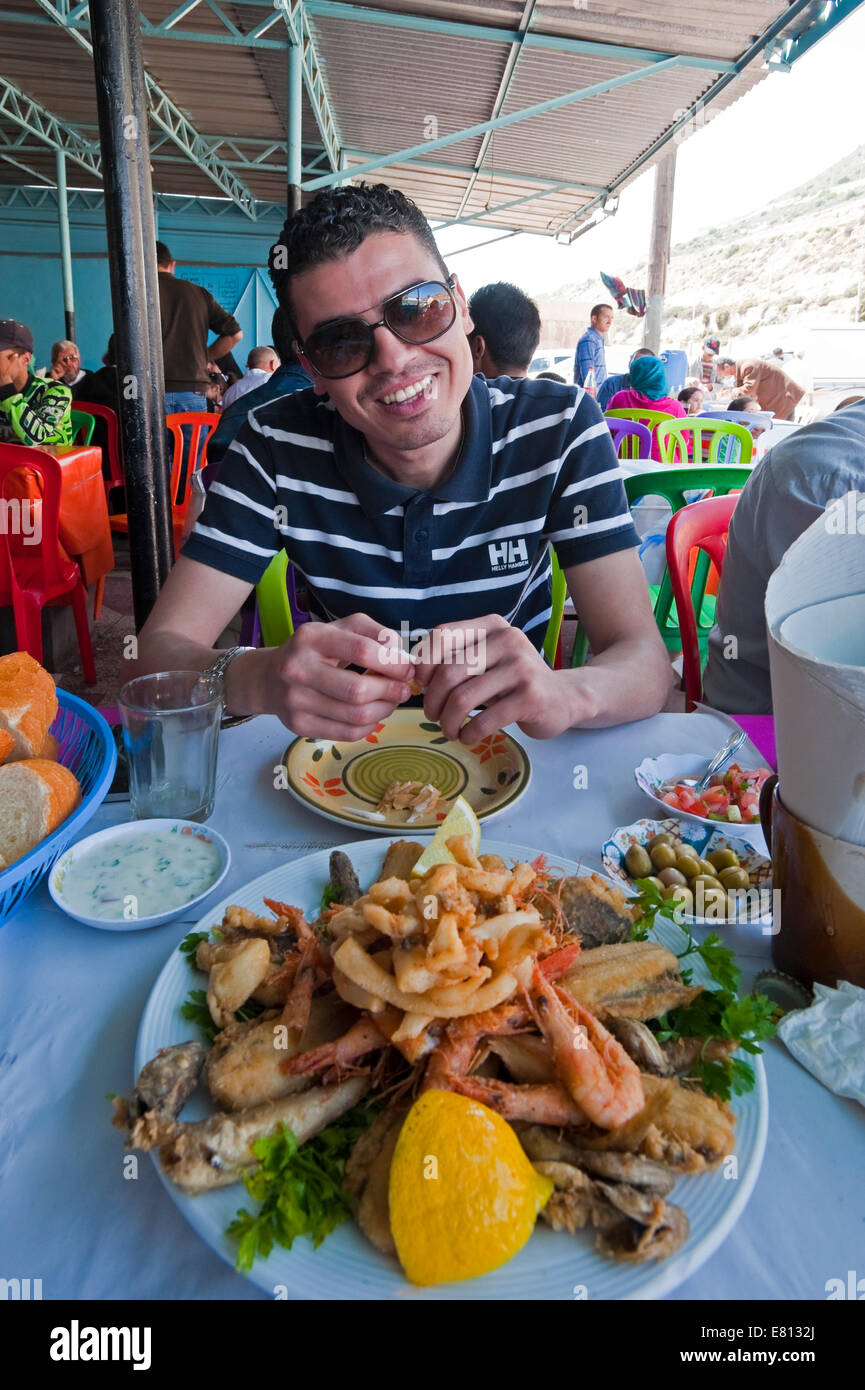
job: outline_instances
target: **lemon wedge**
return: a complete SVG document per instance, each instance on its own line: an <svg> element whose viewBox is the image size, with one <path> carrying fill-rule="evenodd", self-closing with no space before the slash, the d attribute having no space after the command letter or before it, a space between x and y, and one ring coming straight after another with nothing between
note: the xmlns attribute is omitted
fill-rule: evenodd
<svg viewBox="0 0 865 1390"><path fill-rule="evenodd" d="M502 1266L529 1240L539 1212L554 1191L552 1182L535 1171L509 1124L485 1105L452 1092L429 1090L415 1102L402 1127L392 1161L389 1182L390 1224L397 1252L409 1281L426 1286L476 1277Z"/></svg>
<svg viewBox="0 0 865 1390"><path fill-rule="evenodd" d="M447 846L448 839L457 836L468 836L473 852L477 855L480 849L481 839L481 826L473 809L463 796L459 796L437 830L432 840L413 867L412 876L421 876L437 864L457 862Z"/></svg>

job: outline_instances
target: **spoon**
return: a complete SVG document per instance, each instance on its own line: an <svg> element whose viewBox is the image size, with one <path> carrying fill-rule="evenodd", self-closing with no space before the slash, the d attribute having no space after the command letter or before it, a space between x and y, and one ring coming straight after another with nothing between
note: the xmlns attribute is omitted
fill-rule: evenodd
<svg viewBox="0 0 865 1390"><path fill-rule="evenodd" d="M743 729L735 733L731 734L724 744L712 758L699 779L689 778L679 778L680 785L692 787L697 791L703 791L708 784L710 779L738 750L746 740L746 734Z"/></svg>

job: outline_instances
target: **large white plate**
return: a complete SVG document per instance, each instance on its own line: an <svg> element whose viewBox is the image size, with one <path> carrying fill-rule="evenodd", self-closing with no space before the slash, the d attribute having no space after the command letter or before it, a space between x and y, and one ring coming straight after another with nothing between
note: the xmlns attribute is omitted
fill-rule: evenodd
<svg viewBox="0 0 865 1390"><path fill-rule="evenodd" d="M496 1300L651 1299L669 1293L699 1268L719 1246L739 1218L757 1181L766 1143L768 1104L762 1059L753 1057L757 1086L750 1095L732 1100L737 1119L737 1177L725 1177L722 1166L711 1173L680 1179L671 1198L688 1213L691 1235L682 1250L659 1266L631 1266L614 1263L593 1251L593 1233L557 1234L540 1224L526 1246L504 1267L482 1278L423 1290L408 1285L397 1263L376 1252L350 1220L336 1229L316 1251L306 1239L297 1240L291 1252L277 1247L266 1261L257 1260L249 1278L272 1297L277 1286L285 1286L291 1299L453 1299ZM143 1014L136 1047L135 1073L162 1048L198 1036L178 1012L190 989L202 983L176 948L157 979ZM198 924L198 931L218 925L229 902L259 911L265 895L313 910L328 879L329 849L264 874L210 909ZM236 1248L223 1234L239 1208L252 1205L242 1184L194 1198L184 1194L160 1173L167 1192L199 1235L232 1266ZM366 840L342 846L353 862L363 886L375 880L387 846L381 841ZM513 860L533 860L539 850L486 840L482 850ZM208 1100L198 1093L183 1111L183 1119L199 1119L213 1109ZM674 924L665 922L656 937L675 950L684 938ZM548 854L548 863L572 873L587 872L571 861ZM709 979L694 968L695 981L709 984Z"/></svg>

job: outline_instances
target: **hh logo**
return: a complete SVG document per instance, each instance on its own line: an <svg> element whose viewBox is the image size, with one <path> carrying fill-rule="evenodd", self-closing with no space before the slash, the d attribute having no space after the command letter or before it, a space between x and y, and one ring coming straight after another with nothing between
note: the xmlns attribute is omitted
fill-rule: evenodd
<svg viewBox="0 0 865 1390"><path fill-rule="evenodd" d="M517 541L504 541L500 544L489 544L488 549L491 567L494 572L509 569L522 567L528 564L528 553L525 538Z"/></svg>

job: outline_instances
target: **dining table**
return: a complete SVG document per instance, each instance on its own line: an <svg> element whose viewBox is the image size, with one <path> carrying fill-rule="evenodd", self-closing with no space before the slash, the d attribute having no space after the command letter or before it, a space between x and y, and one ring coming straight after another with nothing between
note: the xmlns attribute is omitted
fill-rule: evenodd
<svg viewBox="0 0 865 1390"><path fill-rule="evenodd" d="M114 568L114 550L109 522L102 469L102 449L96 445L72 446L46 445L39 448L55 457L61 468L61 487L59 517L59 540L67 556L78 563L86 586L94 585ZM7 482L6 496L30 500L38 505L41 497L40 479L33 471L20 469Z"/></svg>
<svg viewBox="0 0 865 1390"><path fill-rule="evenodd" d="M110 1123L109 1093L126 1094L134 1085L134 1050L142 1012L165 962L184 936L207 916L201 910L148 931L110 932L83 926L55 907L43 881L0 931L0 1181L0 1277L40 1279L44 1300L261 1300L267 1296L209 1249L170 1200L149 1156L130 1166L119 1133ZM764 1044L769 1114L765 1154L756 1186L734 1227L707 1260L666 1297L673 1300L825 1300L828 1281L864 1273L862 1187L865 1117L860 1106L825 1089L775 1038ZM644 758L667 752L712 755L735 726L728 716L703 707L689 714L666 713L610 729L570 731L541 742L511 730L530 755L532 774L528 789L483 832L498 841L568 858L600 871L602 845L614 829L660 813L635 781L634 770ZM222 730L219 744L216 801L209 824L229 841L232 859L228 876L215 894L221 901L266 871L326 848L374 838L351 825L330 822L293 798L277 775L292 735L276 718L263 716ZM771 963L771 938L759 925L718 928L736 954L744 991ZM129 802L104 802L83 834L129 820ZM749 742L737 757L742 766L759 766L759 753ZM759 826L743 831L765 853ZM315 1258L327 1259L326 1241Z"/></svg>

